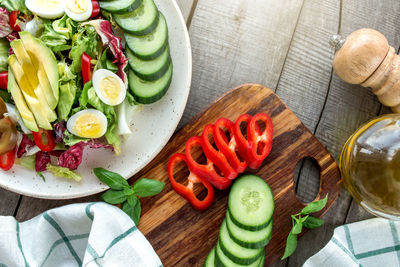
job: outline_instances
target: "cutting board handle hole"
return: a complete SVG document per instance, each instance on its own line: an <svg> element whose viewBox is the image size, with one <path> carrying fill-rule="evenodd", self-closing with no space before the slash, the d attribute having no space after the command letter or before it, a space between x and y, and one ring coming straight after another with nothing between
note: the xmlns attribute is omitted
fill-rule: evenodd
<svg viewBox="0 0 400 267"><path fill-rule="evenodd" d="M314 200L317 196L320 189L320 166L314 158L306 157L298 161L294 174L294 182L295 186L294 186L297 197L300 201L304 203L308 203Z"/></svg>

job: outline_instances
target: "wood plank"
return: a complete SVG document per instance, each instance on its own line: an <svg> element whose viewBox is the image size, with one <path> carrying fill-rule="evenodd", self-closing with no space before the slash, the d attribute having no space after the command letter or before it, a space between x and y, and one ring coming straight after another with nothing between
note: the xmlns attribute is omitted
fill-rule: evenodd
<svg viewBox="0 0 400 267"><path fill-rule="evenodd" d="M243 83L250 82L264 84L274 90L278 80L301 7L303 1L293 0L286 0L282 1L270 0L259 1L255 0L233 0L229 1L209 0L199 0L190 27L190 34L192 46L193 62L193 73L191 90L185 112L179 126L183 125L210 103L228 89Z"/></svg>
<svg viewBox="0 0 400 267"><path fill-rule="evenodd" d="M19 201L20 195L17 194L6 190L1 188L0 189L0 216L12 216L14 213Z"/></svg>
<svg viewBox="0 0 400 267"><path fill-rule="evenodd" d="M215 200L212 207L201 213L196 211L183 199L174 192L168 182L166 163L173 152L183 152L185 141L191 136L200 135L205 125L214 122L221 116L234 120L241 114L246 113L253 114L264 112L271 115L274 126L274 138L271 152L262 166L256 170L246 170L265 179L274 193L275 209L273 220L274 229L280 229L273 232L272 238L266 249L266 263L270 263L282 255L287 235L291 228L290 215L296 213L304 206L295 195L294 188L293 174L298 160L305 156L315 157L321 167L321 188L317 197L325 196L329 191L328 209L338 195L340 189L338 168L334 160L291 111L267 88L254 84L247 84L231 91L203 112L198 115L176 134L153 161L131 179L134 181L140 177L158 177L167 182L166 189L160 194L150 199L142 199L142 217L139 228L146 236L166 266L200 266L211 249L216 243L219 227L225 216L227 201L229 190L217 191ZM184 168L178 168L175 172L176 178L185 173ZM315 215L321 216L321 213Z"/></svg>

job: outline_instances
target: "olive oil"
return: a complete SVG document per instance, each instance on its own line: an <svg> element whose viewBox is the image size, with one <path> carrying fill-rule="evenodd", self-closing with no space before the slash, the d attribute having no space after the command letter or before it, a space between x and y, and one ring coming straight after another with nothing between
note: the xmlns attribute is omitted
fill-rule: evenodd
<svg viewBox="0 0 400 267"><path fill-rule="evenodd" d="M344 184L349 192L359 203L363 207L375 215L391 219L400 219L400 114L389 114L374 119L368 122L358 129L349 139L343 148L340 160L340 166L342 173Z"/></svg>

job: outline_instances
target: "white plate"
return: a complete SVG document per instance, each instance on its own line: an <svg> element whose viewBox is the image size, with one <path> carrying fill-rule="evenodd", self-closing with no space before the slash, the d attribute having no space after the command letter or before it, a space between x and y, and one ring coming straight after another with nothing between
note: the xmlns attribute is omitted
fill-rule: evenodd
<svg viewBox="0 0 400 267"><path fill-rule="evenodd" d="M134 118L133 134L122 143L122 155L114 156L112 152L102 149L85 149L83 161L77 170L83 177L80 183L62 178L55 177L45 171L46 182L33 172L16 165L9 172L0 171L0 186L11 191L21 194L40 198L57 199L65 199L76 198L91 195L102 191L108 188L94 176L92 169L96 167L102 167L121 174L124 178L129 178L140 170L154 158L161 150L170 138L176 128L185 108L190 88L192 69L192 63L190 42L185 22L179 8L174 0L163 1L155 0L156 4L167 20L169 35L169 43L173 65L173 78L167 94L159 101L150 105L144 105L143 110Z"/></svg>

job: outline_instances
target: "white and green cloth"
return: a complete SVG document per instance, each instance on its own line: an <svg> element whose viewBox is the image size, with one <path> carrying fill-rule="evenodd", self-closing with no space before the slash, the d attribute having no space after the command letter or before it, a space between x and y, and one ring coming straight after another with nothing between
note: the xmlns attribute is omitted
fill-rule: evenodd
<svg viewBox="0 0 400 267"><path fill-rule="evenodd" d="M400 266L400 221L391 221L379 218L375 218L341 226L336 228L332 238L324 248L305 262L304 267L318 267L322 266L327 267L348 267L359 266L368 267L377 266L384 267L388 266L392 267L396 266Z"/></svg>
<svg viewBox="0 0 400 267"><path fill-rule="evenodd" d="M105 203L92 203L74 204L50 210L28 221L20 223L10 216L0 216L0 267L29 266L139 266L149 266L153 267L162 266L162 263L150 244L128 216L118 208Z"/></svg>

